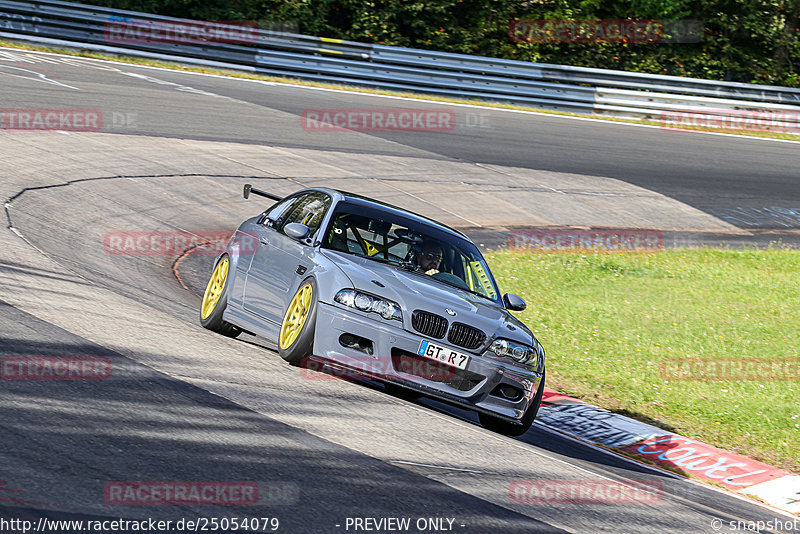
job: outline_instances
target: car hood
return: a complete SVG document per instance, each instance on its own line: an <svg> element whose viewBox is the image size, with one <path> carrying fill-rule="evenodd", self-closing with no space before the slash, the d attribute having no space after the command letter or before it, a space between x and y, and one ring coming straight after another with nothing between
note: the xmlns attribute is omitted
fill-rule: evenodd
<svg viewBox="0 0 800 534"><path fill-rule="evenodd" d="M323 254L340 267L352 282L354 288L394 301L402 306L404 323L406 330L413 331L410 314L415 310L424 310L446 318L450 322L460 322L480 329L486 333L489 339L502 337L536 346L535 338L528 328L499 304L477 295L443 283L427 275L412 272L357 256L330 250L322 250ZM452 316L444 310L452 310L456 315Z"/></svg>

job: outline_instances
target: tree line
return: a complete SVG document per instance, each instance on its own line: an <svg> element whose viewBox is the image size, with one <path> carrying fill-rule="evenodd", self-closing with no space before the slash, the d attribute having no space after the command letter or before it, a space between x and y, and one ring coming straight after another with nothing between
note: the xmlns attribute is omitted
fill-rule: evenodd
<svg viewBox="0 0 800 534"><path fill-rule="evenodd" d="M796 87L800 86L799 0L426 0L89 0L90 4L199 20L256 21L261 27L356 41L528 61Z"/></svg>

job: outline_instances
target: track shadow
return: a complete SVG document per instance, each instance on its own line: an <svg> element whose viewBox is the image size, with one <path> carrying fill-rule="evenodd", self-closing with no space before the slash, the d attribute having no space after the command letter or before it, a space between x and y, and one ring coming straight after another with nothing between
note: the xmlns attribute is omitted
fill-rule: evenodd
<svg viewBox="0 0 800 534"><path fill-rule="evenodd" d="M106 358L113 371L103 380L51 379L1 380L0 399L4 407L2 427L4 448L0 454L0 477L17 491L1 512L7 517L109 518L177 520L182 517L279 517L281 532L338 532L348 517L429 517L433 508L439 517L454 517L466 526L464 532L559 532L554 527L462 493L445 485L324 440L243 407L203 389L158 372L118 354L42 322L0 302L0 318L5 326L0 343L3 359L76 355L86 358ZM252 502L226 501L217 494L211 501L151 505L157 499L146 491L133 494L132 500L115 501L109 487L128 487L145 482L163 484L254 484L258 498ZM32 339L31 332L44 332L47 340ZM325 409L312 403L306 409Z"/></svg>

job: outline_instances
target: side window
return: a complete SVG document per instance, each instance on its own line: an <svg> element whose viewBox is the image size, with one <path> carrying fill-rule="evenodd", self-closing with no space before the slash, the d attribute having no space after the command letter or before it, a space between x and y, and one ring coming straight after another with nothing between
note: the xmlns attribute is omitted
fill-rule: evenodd
<svg viewBox="0 0 800 534"><path fill-rule="evenodd" d="M280 202L271 208L265 213L266 217L264 220L264 224L271 228L282 228L283 224L282 220L295 204L302 200L302 199L309 195L301 195L298 197L293 197Z"/></svg>
<svg viewBox="0 0 800 534"><path fill-rule="evenodd" d="M323 193L312 192L299 198L297 203L292 205L291 210L286 211L287 215L283 217L279 228L281 229L287 224L295 222L303 224L309 227L310 231L310 235L314 235L319 227L331 202L330 197Z"/></svg>

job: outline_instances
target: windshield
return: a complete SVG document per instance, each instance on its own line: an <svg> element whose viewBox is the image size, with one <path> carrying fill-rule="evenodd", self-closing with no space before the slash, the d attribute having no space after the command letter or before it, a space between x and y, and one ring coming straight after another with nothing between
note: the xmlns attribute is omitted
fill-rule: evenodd
<svg viewBox="0 0 800 534"><path fill-rule="evenodd" d="M323 240L322 247L366 258L431 277L441 282L470 292L494 301L499 301L497 288L488 266L477 248L469 241L433 227L380 209L342 202L337 206Z"/></svg>

